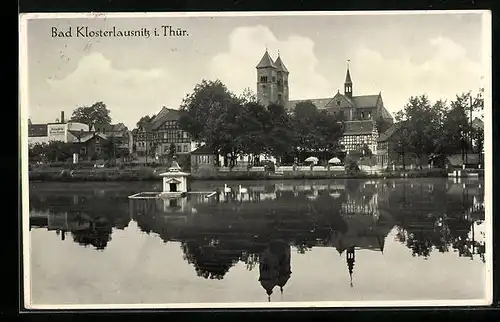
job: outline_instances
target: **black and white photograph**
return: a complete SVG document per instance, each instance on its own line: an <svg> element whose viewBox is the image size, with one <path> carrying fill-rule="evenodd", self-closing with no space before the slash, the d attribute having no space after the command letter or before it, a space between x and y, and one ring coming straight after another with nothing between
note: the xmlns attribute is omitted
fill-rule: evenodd
<svg viewBox="0 0 500 322"><path fill-rule="evenodd" d="M460 11L84 13L32 13L20 15L20 146L22 194L23 284L25 309L247 308L477 306L492 304L492 156L491 15L489 11Z"/></svg>

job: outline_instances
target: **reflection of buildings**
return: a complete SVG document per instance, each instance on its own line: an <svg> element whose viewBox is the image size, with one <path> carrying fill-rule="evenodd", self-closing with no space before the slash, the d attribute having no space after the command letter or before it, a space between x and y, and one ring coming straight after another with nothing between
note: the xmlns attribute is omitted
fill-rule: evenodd
<svg viewBox="0 0 500 322"><path fill-rule="evenodd" d="M111 239L112 229L125 229L128 225L130 218L126 210L128 205L125 199L122 203L112 195L100 190L90 190L77 193L70 193L63 191L30 191L30 228L46 228L50 231L54 231L65 241L67 233L71 233L74 241L84 246L91 245L98 249L104 249Z"/></svg>
<svg viewBox="0 0 500 322"><path fill-rule="evenodd" d="M56 192L30 192L31 227L41 226L60 233L61 238L71 232L74 241L102 249L109 242L113 227L124 229L130 220L135 220L141 231L157 235L165 242L180 242L186 259L201 278L222 279L237 262L244 262L248 269L259 266L259 282L269 296L279 287L283 289L291 277L291 247L302 253L313 247L333 247L346 259L344 273L349 273L352 281L355 270L355 260L364 254L358 250L369 250L383 253L387 236L396 223L398 240L416 256L429 257L433 249L443 252L453 251L463 258L481 258L484 262L484 211L481 213L482 188L471 182L465 187L461 184L453 187L451 182L422 179L418 181L406 180L389 180L369 182L348 180L327 184L276 184L246 186L248 193L240 195L234 185L231 194L219 193L212 198L195 194L174 201L159 199L127 199L128 192L119 192L95 190L80 193Z"/></svg>

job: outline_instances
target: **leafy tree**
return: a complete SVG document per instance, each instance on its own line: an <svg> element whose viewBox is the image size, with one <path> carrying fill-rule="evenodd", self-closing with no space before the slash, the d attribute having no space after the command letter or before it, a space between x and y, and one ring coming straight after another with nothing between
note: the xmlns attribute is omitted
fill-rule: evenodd
<svg viewBox="0 0 500 322"><path fill-rule="evenodd" d="M174 143L171 143L169 146L168 152L167 156L169 160L172 160L175 155L176 151L176 147Z"/></svg>
<svg viewBox="0 0 500 322"><path fill-rule="evenodd" d="M51 141L48 143L40 143L34 144L29 147L29 158L38 161L45 160L50 162L65 161L70 158L71 158L74 151L74 146L70 143L65 143L61 141Z"/></svg>
<svg viewBox="0 0 500 322"><path fill-rule="evenodd" d="M91 106L87 106L79 107L73 111L72 118L71 116L71 121L85 124L91 127L96 124L111 124L110 110L107 109L106 105L102 102L96 102Z"/></svg>
<svg viewBox="0 0 500 322"><path fill-rule="evenodd" d="M181 128L192 136L194 140L204 142L217 155L222 154L225 158L229 158L231 167L234 166L238 155L244 152L245 140L245 112L241 104L253 102L251 97L236 97L220 80L212 81L203 80L196 85L192 93L186 96L181 105L182 114L180 121Z"/></svg>
<svg viewBox="0 0 500 322"><path fill-rule="evenodd" d="M379 134L384 133L392 124L389 120L382 118L382 116L380 116L376 121L376 127Z"/></svg>
<svg viewBox="0 0 500 322"><path fill-rule="evenodd" d="M266 152L277 157L283 157L287 154L293 151L294 140L292 126L293 124L283 105L272 104L267 107L270 121L267 125L268 125L266 132L267 134L266 143Z"/></svg>
<svg viewBox="0 0 500 322"><path fill-rule="evenodd" d="M306 151L310 152L317 147L319 133L316 124L319 119L319 111L312 101L303 101L295 105L293 112L293 125L295 137L294 138L296 150L296 153Z"/></svg>
<svg viewBox="0 0 500 322"><path fill-rule="evenodd" d="M137 128L143 128L148 124L154 119L155 115L153 114L152 116L146 115L142 117L141 118L136 124Z"/></svg>
<svg viewBox="0 0 500 322"><path fill-rule="evenodd" d="M419 96L411 97L402 111L398 112L397 119L405 121L405 128L408 135L408 150L414 154L419 161L424 154L430 154L435 152L436 143L435 138L439 135L440 129L440 115L434 109L426 95ZM419 163L420 168L422 168L420 161Z"/></svg>

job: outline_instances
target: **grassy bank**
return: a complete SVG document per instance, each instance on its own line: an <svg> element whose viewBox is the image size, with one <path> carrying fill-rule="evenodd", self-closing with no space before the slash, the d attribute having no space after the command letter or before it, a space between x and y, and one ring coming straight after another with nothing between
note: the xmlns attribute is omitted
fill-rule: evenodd
<svg viewBox="0 0 500 322"><path fill-rule="evenodd" d="M304 171L286 172L282 174L278 174L270 172L250 172L244 171L220 172L210 175L203 175L195 173L191 174L191 180L277 180L318 179L338 179L355 178L360 179L367 178L403 178L401 177L413 178L448 177L447 171L443 169L422 169L424 170L392 171L387 171L377 174L368 174L360 171L356 172L330 171ZM30 181L85 182L83 181L156 181L160 180L159 173L164 172L150 168L128 169L105 169L67 170L60 170L52 169L51 171L43 170L29 171L29 177ZM483 177L484 171L476 171L479 177Z"/></svg>

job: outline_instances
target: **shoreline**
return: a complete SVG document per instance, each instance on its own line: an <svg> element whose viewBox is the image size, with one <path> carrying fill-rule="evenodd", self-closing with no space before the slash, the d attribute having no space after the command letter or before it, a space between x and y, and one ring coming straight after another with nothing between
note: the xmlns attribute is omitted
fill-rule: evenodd
<svg viewBox="0 0 500 322"><path fill-rule="evenodd" d="M241 180L249 180L253 181L264 180L299 180L304 179L308 180L331 179L364 179L429 178L484 178L484 171L466 171L462 172L458 175L449 176L447 171L443 169L423 169L421 170L393 171L388 171L376 174L370 174L362 172L353 173L337 172L329 172L323 171L315 173L307 172L293 172L280 174L270 173L227 172L208 175L204 175L197 173L192 173L189 180L196 181L213 181L226 180L230 181ZM75 171L72 175L70 172L46 172L30 171L29 176L29 182L108 182L161 181L161 177L151 171L144 171L130 172L98 170L96 171L83 173Z"/></svg>

